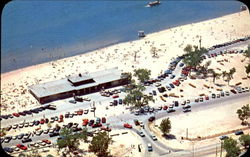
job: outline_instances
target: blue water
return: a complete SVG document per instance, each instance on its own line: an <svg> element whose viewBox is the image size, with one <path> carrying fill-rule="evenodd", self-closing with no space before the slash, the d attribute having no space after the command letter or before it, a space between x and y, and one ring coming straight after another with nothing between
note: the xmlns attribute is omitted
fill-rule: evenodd
<svg viewBox="0 0 250 157"><path fill-rule="evenodd" d="M162 1L161 5L149 8L145 7L147 1L126 1L114 0L112 1L34 1L13 1L7 4L4 9L2 14L1 73L10 71L24 67L49 61L79 54L95 49L116 43L137 39L137 34L138 30L143 30L148 33L159 31L167 28L189 23L201 21L221 16L232 13L238 12L242 3L237 1Z"/></svg>

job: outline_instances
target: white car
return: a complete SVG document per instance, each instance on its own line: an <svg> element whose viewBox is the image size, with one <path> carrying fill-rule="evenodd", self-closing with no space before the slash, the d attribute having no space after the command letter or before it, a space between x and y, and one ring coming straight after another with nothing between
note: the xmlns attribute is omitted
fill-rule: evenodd
<svg viewBox="0 0 250 157"><path fill-rule="evenodd" d="M156 83L155 86L158 87L162 85L160 83Z"/></svg>
<svg viewBox="0 0 250 157"><path fill-rule="evenodd" d="M151 139L155 141L157 140L157 139L155 135L150 135Z"/></svg>

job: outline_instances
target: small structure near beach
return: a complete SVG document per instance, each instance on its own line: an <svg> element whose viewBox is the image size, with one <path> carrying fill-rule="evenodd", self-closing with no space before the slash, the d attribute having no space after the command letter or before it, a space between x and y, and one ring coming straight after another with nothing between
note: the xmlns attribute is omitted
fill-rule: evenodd
<svg viewBox="0 0 250 157"><path fill-rule="evenodd" d="M145 37L145 35L144 31L138 31L138 37Z"/></svg>
<svg viewBox="0 0 250 157"><path fill-rule="evenodd" d="M105 70L92 73L88 74L80 74L73 76L68 77L63 79L49 82L46 83L29 86L29 92L42 104L50 102L61 99L63 99L75 96L83 95L100 91L101 89L105 89L118 86L127 84L128 83L127 78L124 77L121 72L118 68L113 68L111 69Z"/></svg>

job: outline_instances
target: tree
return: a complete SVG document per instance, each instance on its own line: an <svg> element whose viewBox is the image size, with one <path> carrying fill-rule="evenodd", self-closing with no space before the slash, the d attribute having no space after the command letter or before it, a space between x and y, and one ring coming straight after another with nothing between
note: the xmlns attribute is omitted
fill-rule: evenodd
<svg viewBox="0 0 250 157"><path fill-rule="evenodd" d="M184 49L185 52L190 53L193 51L192 45L188 44Z"/></svg>
<svg viewBox="0 0 250 157"><path fill-rule="evenodd" d="M236 69L235 68L231 68L229 72L229 75L231 79L233 79L233 75L236 71Z"/></svg>
<svg viewBox="0 0 250 157"><path fill-rule="evenodd" d="M208 72L211 73L212 73L213 81L215 84L215 80L220 78L221 74L220 73L216 73L213 69L208 69Z"/></svg>
<svg viewBox="0 0 250 157"><path fill-rule="evenodd" d="M153 55L153 57L157 57L158 56L156 47L151 47L151 50L150 51Z"/></svg>
<svg viewBox="0 0 250 157"><path fill-rule="evenodd" d="M249 104L246 105L237 110L238 118L243 122L240 124L245 125L247 124L247 121L246 120L250 117L250 113L249 115L250 111Z"/></svg>
<svg viewBox="0 0 250 157"><path fill-rule="evenodd" d="M240 149L238 145L237 147L237 141L230 137L230 138L224 140L223 145L223 147L226 151L227 152L226 157L238 157L240 153Z"/></svg>
<svg viewBox="0 0 250 157"><path fill-rule="evenodd" d="M249 64L246 66L245 67L246 70L244 71L247 73L247 77L250 72L250 64Z"/></svg>
<svg viewBox="0 0 250 157"><path fill-rule="evenodd" d="M93 138L90 145L89 146L89 150L93 152L99 157L107 157L109 156L108 147L110 146L108 145L113 143L112 138L109 137L107 133L108 132L98 132Z"/></svg>
<svg viewBox="0 0 250 157"><path fill-rule="evenodd" d="M135 69L134 72L134 76L136 76L140 82L141 83L143 83L147 80L149 80L151 73L151 71L146 69Z"/></svg>
<svg viewBox="0 0 250 157"><path fill-rule="evenodd" d="M60 136L62 137L61 139L57 140L57 144L59 148L60 149L64 148L68 148L70 152L71 152L78 149L79 143L80 140L84 140L86 143L87 139L87 131L88 130L84 129L79 133L74 133L74 135L72 130L67 128L63 128L60 132Z"/></svg>
<svg viewBox="0 0 250 157"><path fill-rule="evenodd" d="M171 126L171 120L170 122L169 118L165 119L164 118L161 122L160 127L160 129L164 135L168 134L170 132Z"/></svg>
<svg viewBox="0 0 250 157"><path fill-rule="evenodd" d="M142 89L140 89L140 86L137 86L137 87L133 89L128 91L128 93L125 97L124 99L124 103L128 105L132 105L135 108L141 108L143 106L148 104L150 100L151 101L155 102L154 101L153 96L150 96L143 94Z"/></svg>
<svg viewBox="0 0 250 157"><path fill-rule="evenodd" d="M205 48L201 47L203 48L198 49L198 46L194 46L192 47L191 45L187 45L184 49L185 52L187 52L184 56L183 62L187 65L190 66L195 67L196 70L197 66L199 66L202 60L202 55L208 52Z"/></svg>
<svg viewBox="0 0 250 157"><path fill-rule="evenodd" d="M244 134L240 136L239 141L240 141L242 146L244 146L245 149L248 149L250 146L250 135L249 134L245 135Z"/></svg>
<svg viewBox="0 0 250 157"><path fill-rule="evenodd" d="M248 49L244 51L244 54L245 58L250 58L250 45L248 45Z"/></svg>
<svg viewBox="0 0 250 157"><path fill-rule="evenodd" d="M128 82L128 84L132 82L132 74L129 72L125 72L121 74L121 78L127 78Z"/></svg>
<svg viewBox="0 0 250 157"><path fill-rule="evenodd" d="M224 79L227 75L227 73L228 72L224 71L222 73L223 81Z"/></svg>

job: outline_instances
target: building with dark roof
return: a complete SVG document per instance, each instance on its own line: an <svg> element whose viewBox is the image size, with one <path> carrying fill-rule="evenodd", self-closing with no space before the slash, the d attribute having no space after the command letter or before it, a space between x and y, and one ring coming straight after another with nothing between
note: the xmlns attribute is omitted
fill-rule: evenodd
<svg viewBox="0 0 250 157"><path fill-rule="evenodd" d="M49 82L35 85L29 86L29 90L32 95L42 104L50 102L61 99L72 97L75 95L78 96L92 93L100 91L101 89L105 89L118 86L127 84L128 83L127 78L122 75L121 71L116 68L112 68L112 69L105 70L92 73L79 74L74 76L70 76L66 78L59 80Z"/></svg>

